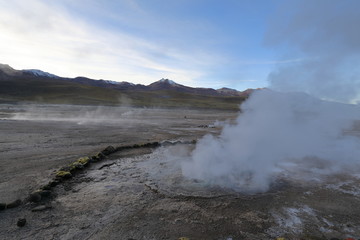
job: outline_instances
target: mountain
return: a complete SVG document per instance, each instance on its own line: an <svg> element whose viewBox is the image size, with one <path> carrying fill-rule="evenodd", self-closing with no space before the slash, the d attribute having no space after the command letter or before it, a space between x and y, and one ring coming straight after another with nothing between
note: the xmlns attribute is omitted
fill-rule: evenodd
<svg viewBox="0 0 360 240"><path fill-rule="evenodd" d="M249 89L244 92L241 92L234 89L226 88L217 89L217 90L210 88L195 88L182 85L168 79L161 79L151 84L146 86L141 84L135 84L128 82L119 82L108 80L96 80L84 77L68 78L63 78L53 74L36 69L15 70L8 65L4 64L0 64L0 72L6 73L7 75L14 76L24 76L24 75L40 77L61 79L61 80L74 82L83 84L87 85L120 90L149 91L168 90L193 94L215 96L248 96Z"/></svg>
<svg viewBox="0 0 360 240"><path fill-rule="evenodd" d="M28 74L41 77L58 78L59 78L59 77L53 74L36 69L25 69L27 70L23 70L21 71L25 74Z"/></svg>
<svg viewBox="0 0 360 240"><path fill-rule="evenodd" d="M241 96L239 95L243 92L236 91L238 90L222 87L224 88L217 89L217 92L224 95L233 96Z"/></svg>
<svg viewBox="0 0 360 240"><path fill-rule="evenodd" d="M16 70L5 64L0 64L0 103L9 102L33 102L67 104L90 104L101 105L108 104L112 105L125 104L138 107L171 107L194 108L212 108L232 110L237 110L240 103L246 99L252 90L242 92L232 89L224 88L216 90L209 88L194 88L182 85L168 79L161 79L149 85L135 84L127 82L117 82L109 80L96 80L84 77L66 78L36 69Z"/></svg>
<svg viewBox="0 0 360 240"><path fill-rule="evenodd" d="M20 74L20 72L14 69L8 65L6 64L0 64L0 79L3 78L5 78L7 76L14 76Z"/></svg>
<svg viewBox="0 0 360 240"><path fill-rule="evenodd" d="M220 95L216 90L209 88L194 88L178 84L171 80L167 79L162 79L149 85L148 86L149 90L170 90L180 92L184 92L192 94L205 95L215 96Z"/></svg>
<svg viewBox="0 0 360 240"><path fill-rule="evenodd" d="M240 92L234 89L228 89L232 91L225 91L217 90L210 88L194 88L182 85L168 79L161 79L151 84L146 86L141 84L135 84L127 82L117 82L106 80L95 80L83 77L78 77L70 80L71 81L88 85L121 90L146 91L153 91L166 90L179 92L199 95L214 96L240 96L244 92Z"/></svg>
<svg viewBox="0 0 360 240"><path fill-rule="evenodd" d="M103 79L97 80L91 79L84 77L75 77L77 78L69 79L70 78L64 79L68 81L84 84L87 85L113 89L122 90L147 90L148 88L144 85L139 84L135 84L123 81L124 82L119 82L108 80L101 80Z"/></svg>

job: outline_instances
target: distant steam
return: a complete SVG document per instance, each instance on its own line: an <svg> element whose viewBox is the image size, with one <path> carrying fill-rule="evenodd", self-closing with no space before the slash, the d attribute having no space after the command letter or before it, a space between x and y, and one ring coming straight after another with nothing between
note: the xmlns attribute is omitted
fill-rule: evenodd
<svg viewBox="0 0 360 240"><path fill-rule="evenodd" d="M265 40L268 46L282 46L287 52L283 55L301 57L303 61L282 66L269 75L270 89L255 92L241 107L242 111L235 125L226 125L219 137L207 136L200 140L192 154L191 160L183 163L182 170L184 176L201 180L209 184L229 188L242 192L260 192L267 191L272 183L279 177L290 177L317 180L323 176L346 169L349 174L360 166L360 146L359 129L352 133L354 121L360 120L360 109L358 105L351 105L336 102L357 103L360 98L360 32L355 24L360 21L358 12L360 1L320 1L291 1L293 11L281 11L289 8L280 9L279 19L274 19Z"/></svg>
<svg viewBox="0 0 360 240"><path fill-rule="evenodd" d="M124 107L118 107L110 106L112 107L100 106L75 106L69 107L58 105L53 105L50 107L47 105L24 105L22 110L16 113L10 118L16 120L49 121L72 122L78 124L120 124L118 123L126 124L130 124L134 123L134 116L138 116L143 114L144 109L137 108L139 109Z"/></svg>

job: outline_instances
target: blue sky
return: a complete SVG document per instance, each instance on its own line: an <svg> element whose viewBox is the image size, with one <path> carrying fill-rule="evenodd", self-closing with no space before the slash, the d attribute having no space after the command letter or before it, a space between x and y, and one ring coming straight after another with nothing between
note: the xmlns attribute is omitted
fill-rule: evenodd
<svg viewBox="0 0 360 240"><path fill-rule="evenodd" d="M298 1L270 0L171 0L97 0L60 0L56 1L36 0L0 0L0 63L6 63L17 69L40 69L61 76L69 77L84 76L92 78L148 84L162 78L168 78L185 85L217 88L226 87L240 89L264 87L269 86L268 75L278 68L300 62L307 56L300 51L288 51L289 46L285 44L273 44L268 39L269 29L280 24L276 17L282 12L293 14Z"/></svg>

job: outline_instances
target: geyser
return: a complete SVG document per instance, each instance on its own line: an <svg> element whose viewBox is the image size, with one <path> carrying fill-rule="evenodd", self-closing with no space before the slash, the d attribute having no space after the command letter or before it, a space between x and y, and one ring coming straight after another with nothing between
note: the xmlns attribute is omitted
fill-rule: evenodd
<svg viewBox="0 0 360 240"><path fill-rule="evenodd" d="M219 137L207 136L201 139L193 152L191 160L183 164L182 171L185 176L204 180L210 184L232 188L239 191L251 192L266 191L272 181L281 176L308 179L319 179L321 176L345 170L349 173L358 167L360 160L360 148L359 137L344 134L344 130L351 130L354 120L360 120L359 106L342 104L334 102L358 103L360 98L360 72L358 66L360 62L360 32L356 24L360 19L358 12L360 1L353 0L345 1L305 1L296 0L281 5L276 15L269 20L268 28L264 37L264 42L267 47L279 47L279 56L300 60L292 63L278 64L268 78L269 88L288 93L283 93L267 90L255 92L241 107L244 112L238 117L236 125L227 125ZM299 91L311 94L289 93ZM331 100L335 102L324 101L319 99Z"/></svg>
<svg viewBox="0 0 360 240"><path fill-rule="evenodd" d="M271 183L280 176L288 175L292 172L309 180L309 174L324 175L344 170L354 169L359 166L360 154L360 142L359 138L348 134L344 134L344 130L351 129L355 119L360 119L360 108L356 105L351 105L325 101L300 93L281 93L269 90L262 90L254 93L241 107L242 111L234 125L226 125L219 137L208 135L200 140L192 154L191 160L182 164L182 171L184 176L201 180L209 184L232 189L238 191L251 193L267 191ZM298 172L303 171L303 175Z"/></svg>

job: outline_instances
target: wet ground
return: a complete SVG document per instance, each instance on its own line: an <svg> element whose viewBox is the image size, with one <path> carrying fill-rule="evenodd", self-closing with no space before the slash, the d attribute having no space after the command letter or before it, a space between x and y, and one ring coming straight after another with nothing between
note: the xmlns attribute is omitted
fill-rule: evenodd
<svg viewBox="0 0 360 240"><path fill-rule="evenodd" d="M275 239L280 236L289 239L326 239L351 237L360 238L360 174L340 174L329 176L321 181L310 181L302 182L295 178L279 177L268 192L259 194L247 195L209 185L203 182L184 178L181 173L181 165L189 156L195 145L189 144L165 145L155 149L133 149L114 153L102 162L94 163L70 179L55 187L51 196L44 202L27 204L0 212L0 230L2 239L175 239L182 237L193 239ZM129 144L150 140L189 140L200 137L209 132L216 134L222 129L217 123L212 127L217 120L231 119L237 114L226 112L202 112L187 110L158 110L151 112L146 110L136 119L133 115L128 121L128 125L102 122L90 124L71 120L59 121L32 118L25 114L19 115L14 119L0 121L1 131L7 137L0 156L9 156L5 161L1 157L1 174L8 178L1 178L1 189L0 201L6 201L33 189L47 179L54 169L80 156L89 155L111 144L116 145ZM18 218L26 218L28 223L22 228L15 226ZM49 132L58 137L57 142L45 144L51 137L45 138ZM40 211L31 211L38 206L46 206ZM24 159L20 162L15 154L19 155ZM20 120L21 116L26 116L27 120ZM57 155L49 160L51 154ZM131 122L137 123L130 128ZM203 127L210 124L210 128Z"/></svg>

